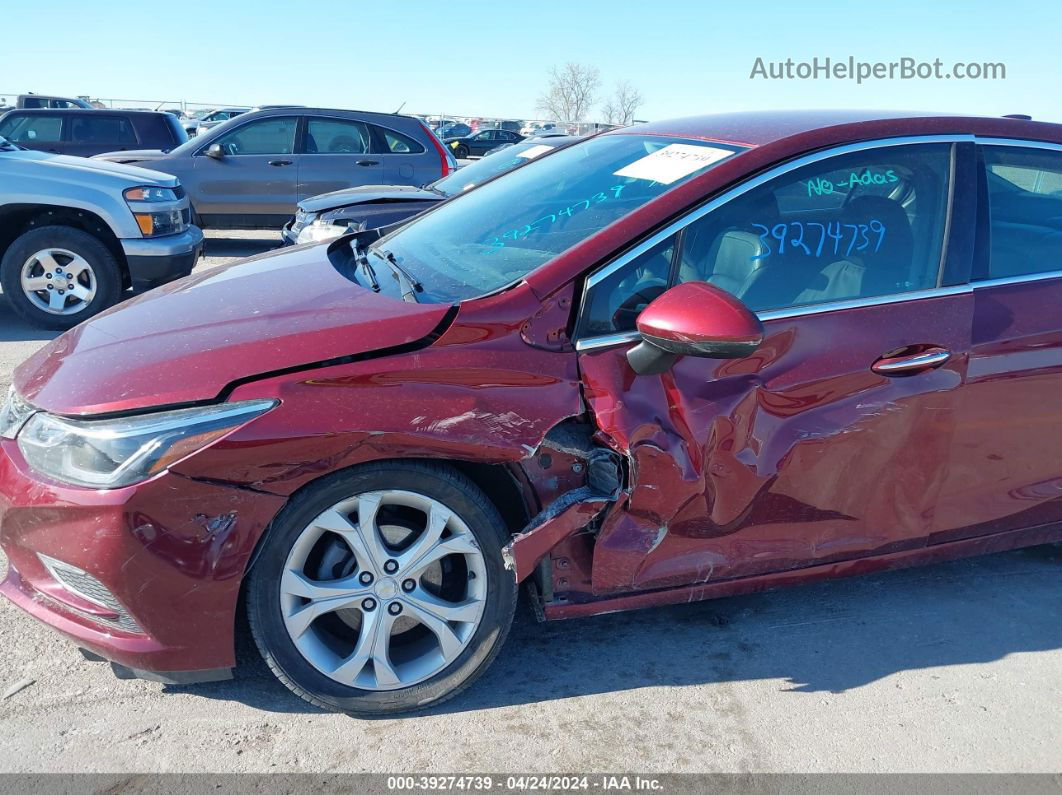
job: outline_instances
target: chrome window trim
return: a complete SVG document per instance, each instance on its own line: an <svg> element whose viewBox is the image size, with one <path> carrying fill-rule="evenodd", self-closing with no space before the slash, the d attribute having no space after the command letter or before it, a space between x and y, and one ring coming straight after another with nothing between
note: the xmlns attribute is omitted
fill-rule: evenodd
<svg viewBox="0 0 1062 795"><path fill-rule="evenodd" d="M1055 270L1041 273L1026 274L1015 276L981 280L971 282L971 288L976 289L990 287L1012 285L1062 278L1062 270Z"/></svg>
<svg viewBox="0 0 1062 795"><path fill-rule="evenodd" d="M1025 139L991 138L987 138L975 137L975 143L988 146L1004 146L1024 148L1035 148L1062 151L1062 144L1050 142Z"/></svg>
<svg viewBox="0 0 1062 795"><path fill-rule="evenodd" d="M879 296L757 312L757 317L764 322L807 316L845 310L863 308L972 293L972 285L962 284ZM585 338L577 341L575 345L577 351L591 350L639 340L640 336L637 330Z"/></svg>

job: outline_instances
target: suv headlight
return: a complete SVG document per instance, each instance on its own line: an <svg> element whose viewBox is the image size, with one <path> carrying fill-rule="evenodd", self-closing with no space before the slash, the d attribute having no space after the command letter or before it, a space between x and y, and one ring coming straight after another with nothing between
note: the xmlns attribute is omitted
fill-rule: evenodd
<svg viewBox="0 0 1062 795"><path fill-rule="evenodd" d="M173 207L152 209L152 203L177 202L180 197L175 189L156 186L141 186L126 189L123 194L144 237L155 237L182 232L186 228L187 220L182 209Z"/></svg>
<svg viewBox="0 0 1062 795"><path fill-rule="evenodd" d="M146 480L273 408L279 403L273 400L253 400L104 420L76 419L55 416L42 411L31 414L17 435L18 445L27 463L37 472L64 483L100 489L118 488Z"/></svg>

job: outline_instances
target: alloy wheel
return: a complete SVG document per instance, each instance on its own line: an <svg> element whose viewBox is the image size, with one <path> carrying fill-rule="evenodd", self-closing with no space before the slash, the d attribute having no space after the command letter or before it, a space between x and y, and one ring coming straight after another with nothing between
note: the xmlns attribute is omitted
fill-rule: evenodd
<svg viewBox="0 0 1062 795"><path fill-rule="evenodd" d="M341 684L365 690L392 690L405 688L434 676L455 660L470 642L482 618L488 589L485 560L474 535L457 514L437 500L409 490L369 491L342 501L321 513L300 533L289 551L279 585L281 610L285 628L299 653L317 670Z"/></svg>
<svg viewBox="0 0 1062 795"><path fill-rule="evenodd" d="M39 310L55 315L72 315L83 311L94 299L97 289L96 275L91 265L80 255L67 249L50 247L39 251L29 257L23 265L21 272L21 286L28 300Z"/></svg>

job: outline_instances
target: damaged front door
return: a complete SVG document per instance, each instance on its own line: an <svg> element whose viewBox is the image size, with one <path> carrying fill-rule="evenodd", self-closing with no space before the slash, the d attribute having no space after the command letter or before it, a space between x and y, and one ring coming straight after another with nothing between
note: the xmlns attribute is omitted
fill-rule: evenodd
<svg viewBox="0 0 1062 795"><path fill-rule="evenodd" d="M936 506L949 502L945 467L952 446L955 399L964 382L971 330L972 300L967 286L940 286L968 248L945 245L954 151L948 143L872 147L816 159L713 206L673 234L661 233L590 278L579 324L580 367L588 406L608 442L631 461L628 490L605 515L594 549L593 588L599 594L670 587L754 575L924 546ZM743 359L717 360L685 356L660 375L636 375L626 359L638 311L672 284L703 280L731 292L760 314L767 335L757 352Z"/></svg>

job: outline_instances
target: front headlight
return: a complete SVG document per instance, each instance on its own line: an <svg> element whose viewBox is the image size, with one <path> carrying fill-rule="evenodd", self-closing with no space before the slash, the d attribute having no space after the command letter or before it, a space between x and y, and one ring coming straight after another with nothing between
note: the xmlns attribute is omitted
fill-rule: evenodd
<svg viewBox="0 0 1062 795"><path fill-rule="evenodd" d="M341 224L335 224L318 219L302 228L297 235L296 242L299 244L314 242L320 242L336 238L344 234L348 226L345 222Z"/></svg>
<svg viewBox="0 0 1062 795"><path fill-rule="evenodd" d="M276 406L278 402L273 400L253 400L104 420L63 418L40 411L28 417L17 436L19 448L28 465L39 473L65 483L101 489L117 488L148 479Z"/></svg>
<svg viewBox="0 0 1062 795"><path fill-rule="evenodd" d="M37 410L23 401L11 386L4 404L0 410L0 437L14 439L25 422Z"/></svg>
<svg viewBox="0 0 1062 795"><path fill-rule="evenodd" d="M178 201L178 197L175 191L170 188L154 186L142 186L126 189L122 194L127 201L146 202Z"/></svg>
<svg viewBox="0 0 1062 795"><path fill-rule="evenodd" d="M156 237L183 232L187 225L186 219L182 208L176 207L153 209L152 204L178 201L179 197L176 189L153 186L140 186L124 190L123 194L144 237Z"/></svg>

